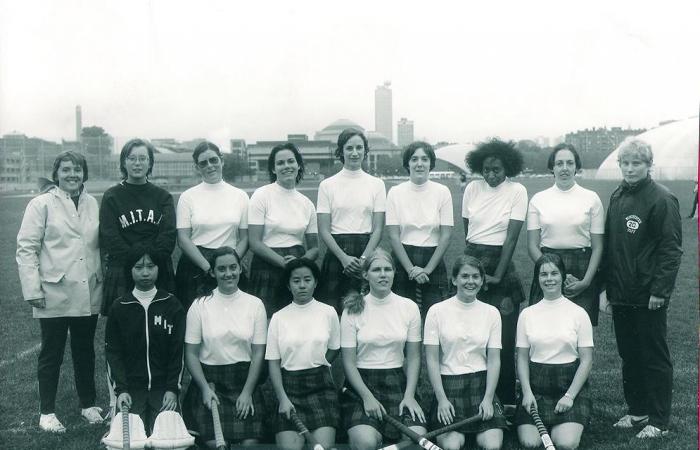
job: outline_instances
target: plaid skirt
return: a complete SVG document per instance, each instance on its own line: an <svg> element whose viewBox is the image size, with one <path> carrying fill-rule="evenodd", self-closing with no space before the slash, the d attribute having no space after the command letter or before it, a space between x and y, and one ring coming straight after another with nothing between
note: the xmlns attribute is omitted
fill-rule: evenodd
<svg viewBox="0 0 700 450"><path fill-rule="evenodd" d="M103 300L100 314L104 316L108 316L112 304L115 300L125 294L127 287L123 264L109 263L105 263L105 274L103 286ZM169 256L165 261L166 266L163 270L159 270L158 277L156 281L156 287L171 293L175 292L175 284L172 261Z"/></svg>
<svg viewBox="0 0 700 450"><path fill-rule="evenodd" d="M545 426L550 427L559 424L573 422L588 425L592 412L592 402L588 395L588 382L586 382L574 401L573 406L569 411L559 414L554 412L555 406L568 390L574 377L579 364L578 360L570 363L562 364L545 364L529 362L531 387L537 402L538 412ZM514 421L517 425L534 424L529 412L519 405Z"/></svg>
<svg viewBox="0 0 700 450"><path fill-rule="evenodd" d="M504 298L510 298L513 305L518 305L525 299L525 295L522 284L517 273L513 262L511 261L508 265L500 283L496 285L489 285L486 291L483 286L478 295L478 299L500 309L501 303ZM502 250L502 246L498 246L467 243L464 253L479 259L483 266L486 274L490 275L494 274L498 266Z"/></svg>
<svg viewBox="0 0 700 450"><path fill-rule="evenodd" d="M330 366L320 366L315 368L293 371L282 370L282 379L285 392L292 403L298 416L307 428L312 431L322 427L338 427L340 419L339 403L337 391L331 375ZM276 432L289 431L298 431L294 423L279 414L274 414L275 420L274 427ZM275 411L278 411L279 402L275 402Z"/></svg>
<svg viewBox="0 0 700 450"><path fill-rule="evenodd" d="M236 401L246 381L250 364L249 362L241 362L234 364L216 366L201 364L206 380L215 384L215 392L220 401L218 409L224 437L231 442L236 442L246 439L259 439L262 435L262 419L265 414L263 402L259 387L254 388L252 398L255 411L244 420L237 418ZM198 432L203 440L214 440L213 420L211 410L203 404L199 387L194 380L190 384L183 401L183 417L189 430Z"/></svg>
<svg viewBox="0 0 700 450"><path fill-rule="evenodd" d="M284 269L270 263L256 255L253 255L250 268L250 273L248 281L248 293L261 299L265 307L269 319L273 314L286 305L280 299L279 286ZM296 246L281 248L270 248L281 256L292 255L299 258L305 254L304 246L298 245Z"/></svg>
<svg viewBox="0 0 700 450"><path fill-rule="evenodd" d="M443 388L448 399L452 404L455 410L455 423L479 413L479 407L486 391L486 371L458 375L441 375ZM492 429L499 428L506 429L507 425L502 406L498 398L494 397L493 403L494 409L494 416L489 420L468 424L457 430L462 433L480 433ZM437 410L438 402L434 401L430 414L430 429L434 430L445 426L437 419Z"/></svg>
<svg viewBox="0 0 700 450"><path fill-rule="evenodd" d="M558 255L561 257L567 272L580 280L584 278L588 267L592 251L590 247L575 249L554 249L543 247L541 249L542 253L549 253ZM598 307L599 288L598 276L595 276L593 281L589 287L579 294L568 298L585 309L588 314L591 322L595 327L598 323L599 305ZM543 298L543 294L538 279L537 275L533 275L533 279L530 292L529 304L531 305L538 302Z"/></svg>
<svg viewBox="0 0 700 450"><path fill-rule="evenodd" d="M331 251L327 250L322 263L320 281L315 293L315 298L335 308L339 315L341 314L343 309L342 299L351 289L362 293L364 280L360 277L348 275L343 272L343 267L340 261ZM341 249L349 256L358 257L362 255L370 239L370 234L333 234L333 238Z"/></svg>
<svg viewBox="0 0 700 450"><path fill-rule="evenodd" d="M411 299L418 304L423 317L431 306L449 297L451 293L450 284L448 279L446 267L443 259L435 269L429 276L429 282L424 284L420 285L421 295L421 299L417 300L416 289L418 285L414 280L409 280L408 272L406 272L396 256L394 256L394 264L396 268L394 278L392 290L397 295ZM413 265L425 268L437 247L423 247L403 245L406 252Z"/></svg>
<svg viewBox="0 0 700 450"><path fill-rule="evenodd" d="M393 369L358 369L365 385L390 415L399 420L406 426L428 426L426 424L413 420L405 408L402 416L398 416L398 408L403 398L406 386L406 378L402 368ZM366 415L362 401L344 392L340 397L341 409L344 427L347 430L357 425L368 425L376 429L388 441L398 441L401 437L401 432L385 421L379 421ZM422 405L417 391L414 398ZM347 389L352 390L354 389L346 382Z"/></svg>

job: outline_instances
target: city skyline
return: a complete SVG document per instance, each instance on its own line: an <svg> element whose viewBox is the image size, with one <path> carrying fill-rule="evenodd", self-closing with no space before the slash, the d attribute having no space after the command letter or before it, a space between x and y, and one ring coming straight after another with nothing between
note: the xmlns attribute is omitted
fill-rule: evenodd
<svg viewBox="0 0 700 450"><path fill-rule="evenodd" d="M555 138L575 130L595 127L652 128L662 121L698 115L700 61L695 56L700 33L693 21L700 13L698 4L672 3L661 9L625 2L572 6L546 1L537 8L523 4L469 6L451 2L430 8L409 5L399 8L362 1L350 10L317 1L254 6L212 1L200 6L178 1L120 2L66 0L58 4L29 0L23 3L0 1L0 135L16 132L56 141L74 138L75 105L81 105L83 125L99 125L118 140L132 136L186 140L199 137L209 139L226 148L230 139L267 140L298 133L310 135L339 118L351 119L369 130L374 128L373 90L385 80L392 80L394 117L410 117L416 125L415 136L431 141L474 142L493 135L509 139Z"/></svg>

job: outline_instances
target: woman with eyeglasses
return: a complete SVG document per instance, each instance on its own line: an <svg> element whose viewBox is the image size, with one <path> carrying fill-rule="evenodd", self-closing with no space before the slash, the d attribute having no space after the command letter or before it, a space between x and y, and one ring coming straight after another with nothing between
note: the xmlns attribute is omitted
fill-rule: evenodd
<svg viewBox="0 0 700 450"><path fill-rule="evenodd" d="M303 256L313 261L318 257L318 243L316 210L311 200L295 188L304 175L304 163L300 152L294 144L289 142L273 147L268 158L267 167L271 183L256 189L251 198L249 208L249 243L253 256L250 268L249 292L262 300L265 305L268 318L282 307L277 295L277 287L282 276L285 265L292 260Z"/></svg>
<svg viewBox="0 0 700 450"><path fill-rule="evenodd" d="M179 198L176 211L178 244L183 253L178 263L176 275L176 293L186 310L200 293L208 272L211 268L208 260L214 249L226 246L233 248L242 259L248 247L248 195L243 191L225 182L222 175L224 164L222 153L215 144L205 141L196 146L192 154L195 168L202 178L201 183L183 192Z"/></svg>
<svg viewBox="0 0 700 450"><path fill-rule="evenodd" d="M99 232L100 244L106 267L102 313L107 316L114 300L125 294L124 260L133 246L146 243L153 247L158 257L164 261L165 267L159 272L156 287L172 293L175 289L173 266L171 256L176 240L175 211L172 195L164 189L149 182L148 177L153 171L155 149L150 142L140 139L132 139L125 144L120 153L120 171L122 175L122 181L105 192L101 201Z"/></svg>

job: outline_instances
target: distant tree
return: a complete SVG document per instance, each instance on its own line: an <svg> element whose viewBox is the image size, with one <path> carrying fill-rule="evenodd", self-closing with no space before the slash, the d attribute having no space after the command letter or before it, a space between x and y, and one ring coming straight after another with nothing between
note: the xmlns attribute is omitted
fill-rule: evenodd
<svg viewBox="0 0 700 450"><path fill-rule="evenodd" d="M106 136L107 134L103 128L98 126L89 126L87 127L83 127L81 132L81 136L84 137L97 137Z"/></svg>
<svg viewBox="0 0 700 450"><path fill-rule="evenodd" d="M550 151L549 147L544 149L540 147L532 140L521 140L516 143L516 146L523 156L524 168L535 173L548 173L547 165L547 161Z"/></svg>
<svg viewBox="0 0 700 450"><path fill-rule="evenodd" d="M223 157L224 162L223 175L224 180L229 181L233 181L237 178L248 175L251 173L246 159L244 159L237 155L229 154L224 154Z"/></svg>
<svg viewBox="0 0 700 450"><path fill-rule="evenodd" d="M405 174L405 170L402 164L402 159L399 155L390 157L381 155L383 156L378 157L376 165L376 175L401 175Z"/></svg>

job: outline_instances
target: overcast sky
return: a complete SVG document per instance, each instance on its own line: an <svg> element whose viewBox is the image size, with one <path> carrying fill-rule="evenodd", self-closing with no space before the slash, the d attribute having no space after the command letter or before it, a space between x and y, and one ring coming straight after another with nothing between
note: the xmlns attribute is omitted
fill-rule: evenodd
<svg viewBox="0 0 700 450"><path fill-rule="evenodd" d="M568 2L461 2L423 2L424 7L403 2L357 1L350 2L316 1L240 1L106 0L0 1L0 133L18 132L53 140L74 139L74 105L82 105L84 125L100 125L120 140L131 137L191 139L204 136L228 148L228 138L243 138L249 141L283 139L290 133L312 134L337 118L347 118L374 130L374 88L385 80L392 81L394 125L402 116L415 121L415 135L433 141L470 142L492 136L517 139L560 135L573 130L594 126L651 127L660 121L698 115L700 97L699 2L658 2L661 8L641 7L635 2L581 2L577 9Z"/></svg>

